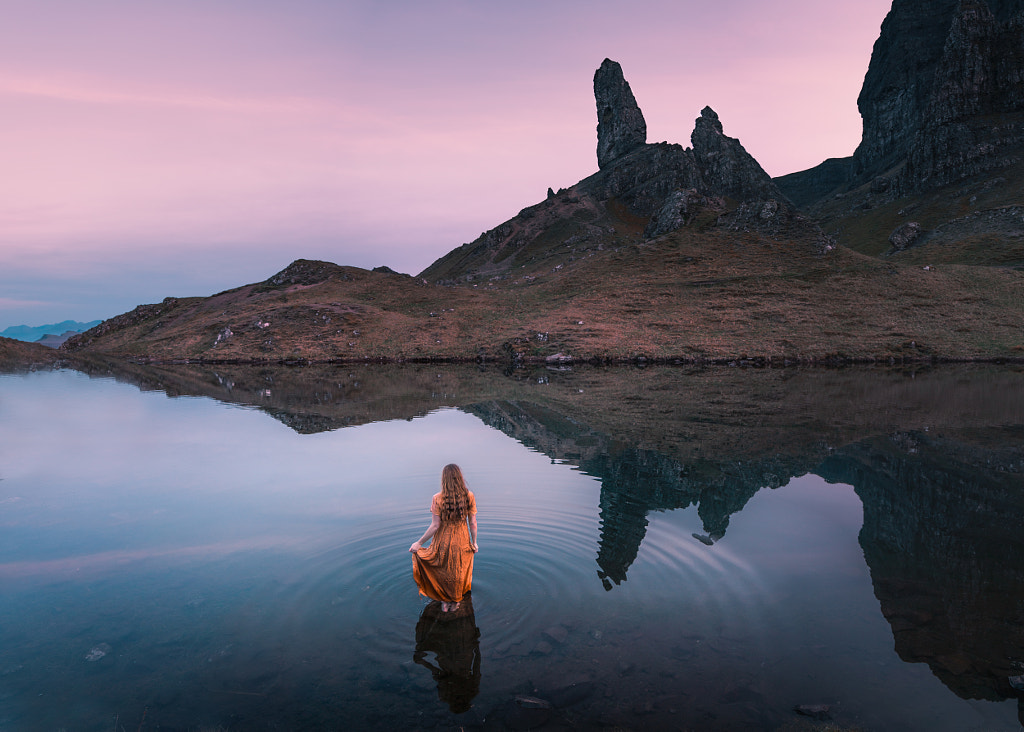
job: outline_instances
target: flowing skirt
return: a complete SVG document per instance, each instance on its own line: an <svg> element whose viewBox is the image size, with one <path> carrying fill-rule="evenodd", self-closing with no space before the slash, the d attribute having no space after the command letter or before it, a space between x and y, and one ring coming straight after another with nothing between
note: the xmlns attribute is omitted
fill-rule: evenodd
<svg viewBox="0 0 1024 732"><path fill-rule="evenodd" d="M464 594L471 590L474 553L471 546L468 526L465 520L451 522L442 522L428 547L419 549L412 555L413 575L421 594L431 599L443 602L460 602Z"/></svg>

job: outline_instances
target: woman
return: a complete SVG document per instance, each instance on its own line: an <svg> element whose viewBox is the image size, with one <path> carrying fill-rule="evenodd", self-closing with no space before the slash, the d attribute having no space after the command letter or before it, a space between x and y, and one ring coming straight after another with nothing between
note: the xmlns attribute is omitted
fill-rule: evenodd
<svg viewBox="0 0 1024 732"><path fill-rule="evenodd" d="M458 609L464 594L471 590L474 553L478 551L475 495L467 488L460 468L453 463L442 468L441 491L433 496L431 505L432 521L423 536L411 546L414 578L422 595L442 603L442 612L451 612ZM428 548L423 548L422 543L432 539Z"/></svg>

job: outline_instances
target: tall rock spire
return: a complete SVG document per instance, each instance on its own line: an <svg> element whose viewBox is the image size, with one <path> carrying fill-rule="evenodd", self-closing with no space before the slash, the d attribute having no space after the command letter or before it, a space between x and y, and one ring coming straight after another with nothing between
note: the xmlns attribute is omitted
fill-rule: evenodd
<svg viewBox="0 0 1024 732"><path fill-rule="evenodd" d="M598 120L597 132L598 136L597 156L599 168L603 168L617 158L645 144L647 132L644 117L623 74L621 65L606 58L594 75L594 91L596 100Z"/></svg>

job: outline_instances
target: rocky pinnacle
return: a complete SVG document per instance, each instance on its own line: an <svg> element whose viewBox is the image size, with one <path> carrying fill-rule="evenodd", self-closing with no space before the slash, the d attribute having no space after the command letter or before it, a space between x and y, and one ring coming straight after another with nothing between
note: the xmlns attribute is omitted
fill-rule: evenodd
<svg viewBox="0 0 1024 732"><path fill-rule="evenodd" d="M739 201L770 199L783 199L782 194L759 164L743 147L738 140L724 135L722 124L717 114L709 107L705 107L696 121L691 138L695 160L701 171L705 189L712 194L727 196Z"/></svg>
<svg viewBox="0 0 1024 732"><path fill-rule="evenodd" d="M598 136L597 155L599 168L603 168L612 161L645 144L647 132L644 117L623 74L621 65L606 58L594 75L594 88L598 118L597 132Z"/></svg>

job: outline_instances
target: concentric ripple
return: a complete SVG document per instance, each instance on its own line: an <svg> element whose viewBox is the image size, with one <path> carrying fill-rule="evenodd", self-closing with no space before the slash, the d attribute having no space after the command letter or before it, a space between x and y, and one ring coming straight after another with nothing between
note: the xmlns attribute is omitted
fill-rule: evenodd
<svg viewBox="0 0 1024 732"><path fill-rule="evenodd" d="M596 508L554 500L540 511L509 503L490 504L479 526L481 551L475 558L473 595L476 620L487 646L500 652L517 647L526 652L541 640L544 630L589 616L629 614L639 618L677 610L683 603L702 618L727 617L757 637L768 604L755 572L723 545L705 546L683 531L656 522L649 527L624 583L607 591L601 582L596 559L601 533ZM295 577L282 591L287 593L288 617L298 633L323 633L332 626L352 640L360 655L379 662L408 657L413 637L413 628L426 600L418 595L412 576L408 547L425 529L422 510L400 512L359 526L337 544L305 561L303 575Z"/></svg>

